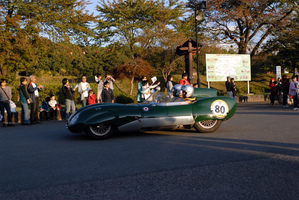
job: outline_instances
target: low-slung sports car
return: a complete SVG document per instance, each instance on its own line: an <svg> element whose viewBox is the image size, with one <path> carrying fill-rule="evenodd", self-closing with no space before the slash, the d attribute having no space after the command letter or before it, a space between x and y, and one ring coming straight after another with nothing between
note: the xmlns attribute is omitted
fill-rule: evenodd
<svg viewBox="0 0 299 200"><path fill-rule="evenodd" d="M194 88L193 98L184 99L179 97L170 98L165 94L157 91L146 101L136 104L103 103L90 105L79 109L70 117L67 123L67 127L71 132L76 133L84 131L93 139L104 139L110 137L115 131L124 132L128 132L144 130L150 130L169 127L177 127L182 125L186 127L194 127L198 132L207 133L213 132L217 130L222 122L231 118L234 114L236 110L237 104L235 100L231 98L222 96L217 96L217 90L204 88Z"/></svg>

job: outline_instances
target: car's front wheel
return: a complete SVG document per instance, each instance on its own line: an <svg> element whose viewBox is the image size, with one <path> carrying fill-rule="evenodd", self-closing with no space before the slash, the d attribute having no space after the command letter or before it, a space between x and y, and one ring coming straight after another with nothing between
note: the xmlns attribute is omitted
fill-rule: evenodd
<svg viewBox="0 0 299 200"><path fill-rule="evenodd" d="M220 120L204 120L206 121L201 121L197 122L194 124L194 128L199 132L204 133L210 133L216 131L219 127L222 121Z"/></svg>
<svg viewBox="0 0 299 200"><path fill-rule="evenodd" d="M87 135L94 139L105 139L113 135L114 131L115 130L113 126L109 125L99 124L95 124L97 125L91 125L86 128Z"/></svg>

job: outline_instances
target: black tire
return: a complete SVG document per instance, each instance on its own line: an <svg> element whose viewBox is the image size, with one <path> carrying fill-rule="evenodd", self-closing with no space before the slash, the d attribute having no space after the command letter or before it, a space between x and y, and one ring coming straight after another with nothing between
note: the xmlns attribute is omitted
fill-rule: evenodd
<svg viewBox="0 0 299 200"><path fill-rule="evenodd" d="M86 131L87 135L93 139L105 139L112 136L115 131L115 128L113 126L109 125L99 124L95 124L97 125L91 125L86 128Z"/></svg>
<svg viewBox="0 0 299 200"><path fill-rule="evenodd" d="M195 123L194 126L194 127L198 132L203 133L210 133L216 131L220 126L222 121L220 120L208 120L204 121L200 121Z"/></svg>

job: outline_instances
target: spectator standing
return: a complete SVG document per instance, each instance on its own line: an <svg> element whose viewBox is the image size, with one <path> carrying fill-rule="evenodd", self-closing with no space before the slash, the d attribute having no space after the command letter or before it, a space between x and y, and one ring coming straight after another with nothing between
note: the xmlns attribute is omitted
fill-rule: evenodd
<svg viewBox="0 0 299 200"><path fill-rule="evenodd" d="M228 97L233 98L233 86L232 85L230 76L227 76L227 80L225 84L227 92Z"/></svg>
<svg viewBox="0 0 299 200"><path fill-rule="evenodd" d="M20 97L19 101L21 105L21 125L30 125L29 116L29 110L28 106L31 102L32 101L26 89L27 79L24 77L23 76L20 80L20 85L18 90L19 92L19 97Z"/></svg>
<svg viewBox="0 0 299 200"><path fill-rule="evenodd" d="M182 78L179 82L179 84L184 85L190 85L189 80L188 82L188 77L186 73L183 73L182 76Z"/></svg>
<svg viewBox="0 0 299 200"><path fill-rule="evenodd" d="M59 111L57 106L58 104L58 102L56 100L54 95L51 95L50 97L50 101L48 102L50 110L49 108L50 121L51 120L57 120L58 114Z"/></svg>
<svg viewBox="0 0 299 200"><path fill-rule="evenodd" d="M137 86L137 94L136 99L138 103L140 103L145 99L142 99L143 90L142 92L143 81L146 81L147 79L147 77L145 76L141 76L140 80L141 79Z"/></svg>
<svg viewBox="0 0 299 200"><path fill-rule="evenodd" d="M298 69L296 68L295 67L293 76L295 76L298 82L299 80L298 73Z"/></svg>
<svg viewBox="0 0 299 200"><path fill-rule="evenodd" d="M88 101L88 105L96 104L96 96L93 91L92 89L90 90L89 91L89 95L87 101Z"/></svg>
<svg viewBox="0 0 299 200"><path fill-rule="evenodd" d="M103 88L103 82L101 74L97 74L95 78L95 80L97 84L97 95L96 100L97 98L97 103L101 103L102 102L101 95Z"/></svg>
<svg viewBox="0 0 299 200"><path fill-rule="evenodd" d="M278 95L281 95L282 87L282 79L280 78L277 79L277 83L276 87Z"/></svg>
<svg viewBox="0 0 299 200"><path fill-rule="evenodd" d="M235 83L234 78L231 78L231 84L233 95L234 100L236 95L237 89Z"/></svg>
<svg viewBox="0 0 299 200"><path fill-rule="evenodd" d="M271 94L270 95L271 105L274 105L274 101L276 96L277 96L277 87L276 89L277 82L273 79L275 78L271 78L270 80L270 84L269 85Z"/></svg>
<svg viewBox="0 0 299 200"><path fill-rule="evenodd" d="M173 82L173 77L170 75L167 76L166 88L167 94L170 98L171 97L173 96L172 91L173 85L172 80Z"/></svg>
<svg viewBox="0 0 299 200"><path fill-rule="evenodd" d="M67 121L70 115L70 111L73 114L75 111L76 110L75 105L73 93L74 93L76 88L72 89L67 78L64 78L62 81L62 92L64 96L65 100L65 117Z"/></svg>
<svg viewBox="0 0 299 200"><path fill-rule="evenodd" d="M287 102L287 100L289 92L289 87L290 85L288 77L285 75L283 75L282 80L281 89L282 87L283 99L283 107L288 107Z"/></svg>
<svg viewBox="0 0 299 200"><path fill-rule="evenodd" d="M40 108L40 120L49 120L49 105L50 97L48 97L41 103Z"/></svg>
<svg viewBox="0 0 299 200"><path fill-rule="evenodd" d="M291 95L294 101L294 108L292 109L296 110L299 110L298 105L297 92L296 83L297 79L295 75L294 77L293 75L292 80L290 84L289 91L289 95Z"/></svg>
<svg viewBox="0 0 299 200"><path fill-rule="evenodd" d="M115 83L115 79L109 74L108 73L104 81L105 82L109 82L110 88L113 92L114 89L113 84L114 81Z"/></svg>
<svg viewBox="0 0 299 200"><path fill-rule="evenodd" d="M32 103L30 103L30 107L31 109L30 114L30 118L31 124L36 124L41 123L38 121L39 109L39 92L42 91L43 87L42 85L37 85L36 83L36 79L35 75L30 75L29 78L30 81L28 85L27 90L31 99L32 99Z"/></svg>
<svg viewBox="0 0 299 200"><path fill-rule="evenodd" d="M0 79L0 113L3 117L2 119L3 127L10 126L14 126L12 123L12 117L10 105L11 99L11 88L8 86L6 86L6 80L4 79ZM5 125L4 110L5 109L7 113L7 117L8 125L6 123Z"/></svg>
<svg viewBox="0 0 299 200"><path fill-rule="evenodd" d="M104 82L104 88L102 92L102 102L105 103L114 103L114 96L113 91L110 87L110 86L109 82Z"/></svg>
<svg viewBox="0 0 299 200"><path fill-rule="evenodd" d="M78 91L80 94L80 99L82 104L82 108L83 107L87 105L88 92L91 88L89 83L86 80L86 76L83 75L82 77L82 81L80 82L78 87Z"/></svg>

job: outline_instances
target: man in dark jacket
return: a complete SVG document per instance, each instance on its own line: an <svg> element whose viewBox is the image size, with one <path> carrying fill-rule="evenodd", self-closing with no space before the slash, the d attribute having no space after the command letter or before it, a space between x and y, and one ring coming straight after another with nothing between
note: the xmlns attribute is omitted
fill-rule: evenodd
<svg viewBox="0 0 299 200"><path fill-rule="evenodd" d="M227 80L225 84L227 91L228 97L229 97L233 98L233 88L234 90L232 83L231 84L231 79L228 75Z"/></svg>
<svg viewBox="0 0 299 200"><path fill-rule="evenodd" d="M30 104L31 108L30 115L30 120L31 124L36 124L41 122L38 121L39 103L39 93L43 88L43 86L41 85L36 86L38 85L34 82L36 82L36 78L34 75L30 75L29 78L30 81L27 88L28 93L33 102Z"/></svg>

